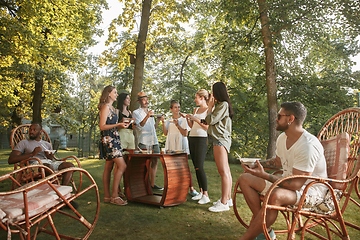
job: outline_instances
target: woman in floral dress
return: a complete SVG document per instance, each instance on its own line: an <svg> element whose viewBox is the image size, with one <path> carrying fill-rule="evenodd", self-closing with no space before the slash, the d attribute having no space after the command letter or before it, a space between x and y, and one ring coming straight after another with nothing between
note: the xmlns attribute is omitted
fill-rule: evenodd
<svg viewBox="0 0 360 240"><path fill-rule="evenodd" d="M128 201L125 201L118 196L118 187L122 176L126 168L126 164L123 158L120 139L117 127L126 128L130 125L126 123L118 123L118 117L112 104L116 100L118 95L115 87L108 85L110 86L105 87L100 98L98 106L100 117L99 126L101 134L99 149L100 147L100 159L106 159L103 175L104 195L104 202L109 202L116 205L126 205ZM111 173L115 164L115 168L113 172L113 180L112 193L110 197L110 185Z"/></svg>

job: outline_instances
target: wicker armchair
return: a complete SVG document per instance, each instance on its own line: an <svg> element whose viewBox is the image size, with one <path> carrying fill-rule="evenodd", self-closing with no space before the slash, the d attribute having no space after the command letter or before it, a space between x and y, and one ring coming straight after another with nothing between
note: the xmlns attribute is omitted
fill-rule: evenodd
<svg viewBox="0 0 360 240"><path fill-rule="evenodd" d="M286 234L288 239L295 239L295 232L301 233L301 239L305 239L305 233L311 234L321 239L350 239L347 227L351 227L358 231L360 228L356 222L350 222L344 218L344 213L350 202L360 208L359 199L359 190L360 164L358 160L359 156L358 152L360 144L359 134L360 120L360 108L349 108L338 113L329 119L319 132L318 138L324 146L327 165L328 179L320 178L309 176L290 176L280 179L273 184L263 199L262 210L264 235L270 240L270 237L266 230L266 211L270 209L274 209L278 210L284 218L278 217L276 224L281 229L274 229L276 234ZM306 187L298 206L277 206L268 204L269 198L273 189L284 181L294 178L304 178L314 180ZM235 215L243 226L248 228L251 220L252 215L244 199L238 181L234 189L233 198ZM316 208L307 209L303 206L305 195L309 187L315 183L325 185L329 188L325 200ZM323 230L318 231L319 228L323 228ZM315 231L313 227L317 227Z"/></svg>
<svg viewBox="0 0 360 240"><path fill-rule="evenodd" d="M87 239L93 231L99 215L99 204L100 202L98 188L93 178L86 170L79 168L69 168L61 170L46 177L44 172L52 170L44 165L30 165L13 171L0 177L1 185L10 187L12 182L19 187L14 190L4 192L0 192L0 228L6 231L0 234L4 240L7 231L8 240L12 234L19 234L21 239L36 239L41 232L46 233L58 239ZM16 175L20 172L25 170L28 171L35 168L41 173L41 179L24 185L20 182L16 180ZM78 192L72 193L73 188L69 186L60 185L58 177L67 172L73 172L74 183L78 186ZM76 210L70 203L76 199L82 205ZM80 173L84 176L85 182L81 184ZM62 208L68 205L67 209Z"/></svg>

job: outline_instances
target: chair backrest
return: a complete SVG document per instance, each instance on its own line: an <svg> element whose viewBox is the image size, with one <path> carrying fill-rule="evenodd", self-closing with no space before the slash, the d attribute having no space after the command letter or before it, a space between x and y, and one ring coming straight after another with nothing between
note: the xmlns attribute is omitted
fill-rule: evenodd
<svg viewBox="0 0 360 240"><path fill-rule="evenodd" d="M350 150L350 138L348 133L344 132L340 134L327 140L322 140L321 142L324 148L324 153L326 161L328 178L340 180L345 180L347 176L348 170L348 165L349 163L348 158ZM344 184L330 182L333 188L343 190L347 186Z"/></svg>
<svg viewBox="0 0 360 240"><path fill-rule="evenodd" d="M354 168L356 160L359 155L360 139L360 108L350 108L343 110L333 116L327 121L319 132L318 137L319 141L328 141L335 138L336 136L340 136L342 133L346 133L350 143L349 147L347 168L346 173L346 177L350 176Z"/></svg>
<svg viewBox="0 0 360 240"><path fill-rule="evenodd" d="M23 124L25 125L20 125L14 129L12 130L10 140L11 145L11 149L15 149L14 148L20 141L25 139L29 139L29 129L31 125L32 124ZM50 138L46 132L42 128L40 135L41 139L50 143L51 145L51 141Z"/></svg>

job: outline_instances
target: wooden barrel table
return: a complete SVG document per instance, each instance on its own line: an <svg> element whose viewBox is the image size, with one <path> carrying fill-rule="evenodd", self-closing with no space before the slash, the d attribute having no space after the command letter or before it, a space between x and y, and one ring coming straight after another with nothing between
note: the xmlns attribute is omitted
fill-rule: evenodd
<svg viewBox="0 0 360 240"><path fill-rule="evenodd" d="M147 154L130 152L124 155L124 158L127 164L127 167L124 176L125 193L129 201L133 201L156 205L163 206L172 206L180 204L186 201L186 197L188 193L190 184L190 174L187 155L186 153L162 154ZM161 194L153 193L150 183L150 167L152 158L159 158L162 164L164 173L164 189Z"/></svg>

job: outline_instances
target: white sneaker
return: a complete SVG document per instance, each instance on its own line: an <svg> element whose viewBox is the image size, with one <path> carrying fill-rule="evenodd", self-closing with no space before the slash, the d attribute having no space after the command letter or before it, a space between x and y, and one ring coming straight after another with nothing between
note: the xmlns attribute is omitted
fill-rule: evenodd
<svg viewBox="0 0 360 240"><path fill-rule="evenodd" d="M200 200L202 198L203 194L201 191L199 194L191 198L193 200Z"/></svg>
<svg viewBox="0 0 360 240"><path fill-rule="evenodd" d="M210 202L210 200L208 196L204 195L202 197L198 202L198 204L205 204Z"/></svg>
<svg viewBox="0 0 360 240"><path fill-rule="evenodd" d="M216 202L216 204L208 209L208 210L212 212L216 212L229 211L230 209L228 203L225 205L220 202Z"/></svg>
<svg viewBox="0 0 360 240"><path fill-rule="evenodd" d="M231 198L227 201L228 206L231 207L233 206L233 202ZM213 202L213 205L215 205L219 202L221 202L221 200L220 198L217 202Z"/></svg>

